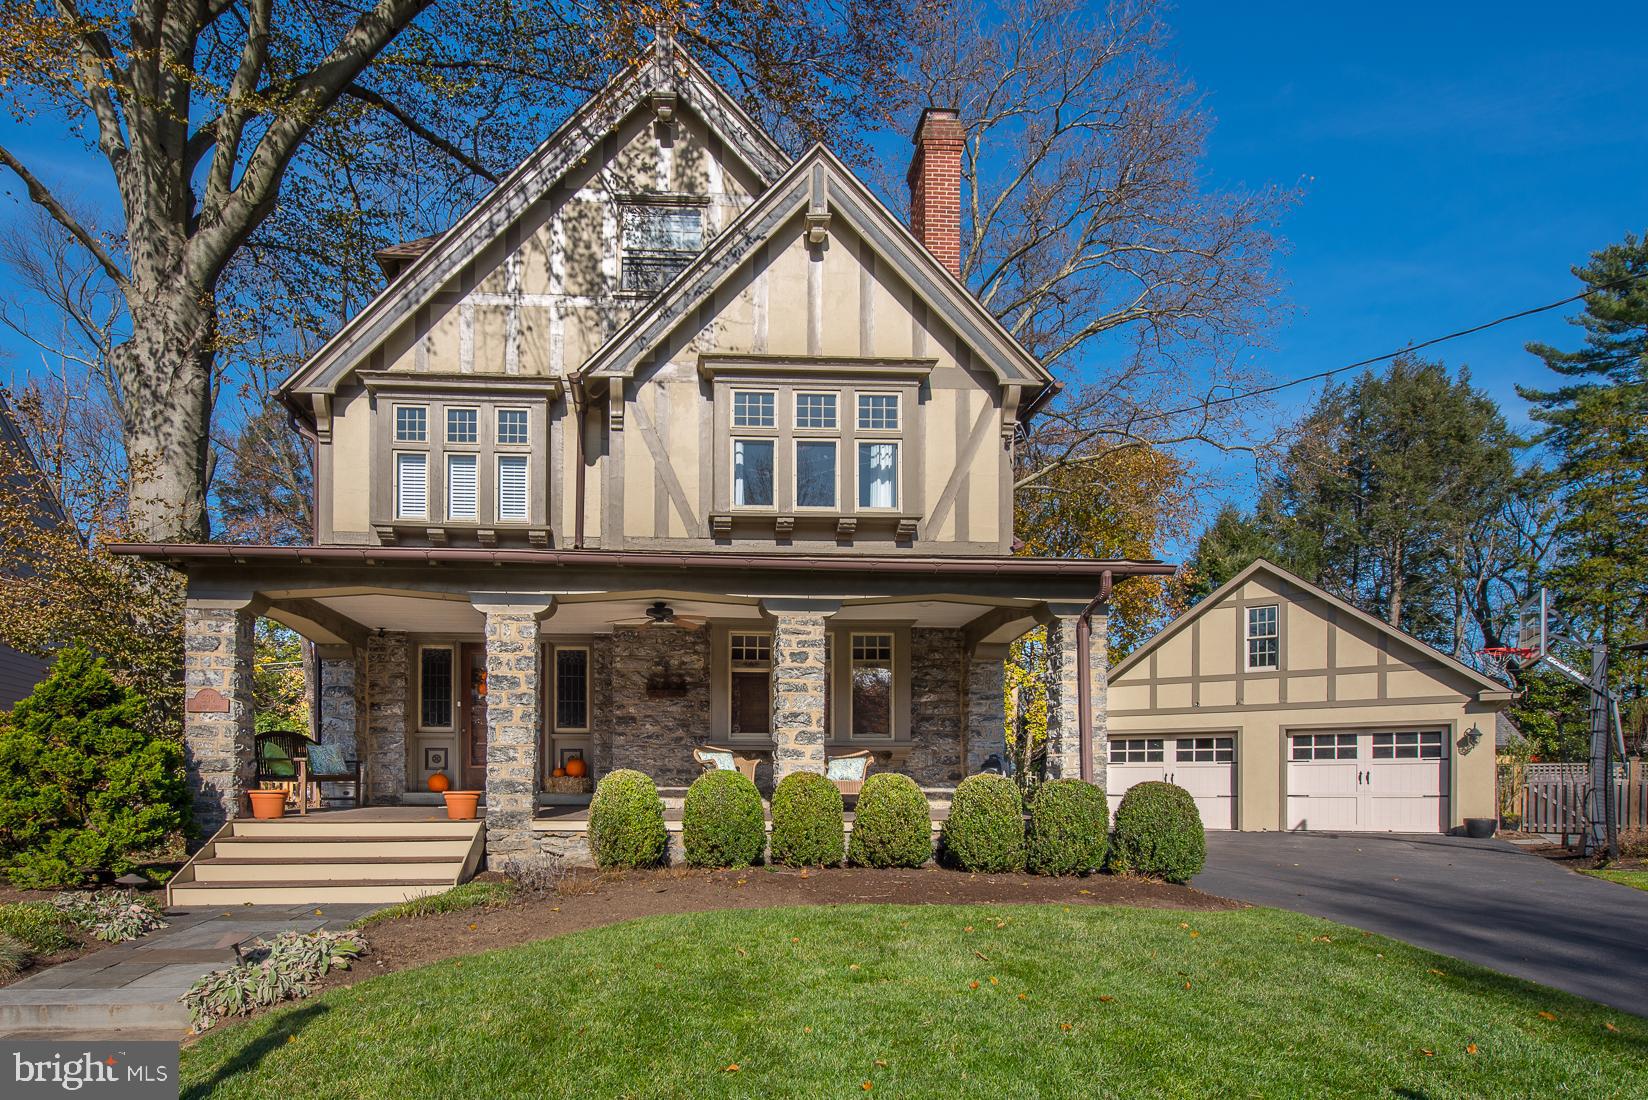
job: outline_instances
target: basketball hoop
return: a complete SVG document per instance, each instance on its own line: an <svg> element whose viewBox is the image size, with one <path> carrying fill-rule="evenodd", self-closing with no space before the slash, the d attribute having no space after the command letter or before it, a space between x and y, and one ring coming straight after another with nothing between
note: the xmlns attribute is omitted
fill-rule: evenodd
<svg viewBox="0 0 1648 1100"><path fill-rule="evenodd" d="M1514 678L1515 672L1527 664L1538 652L1537 648L1520 646L1493 646L1481 648L1475 651L1489 669L1508 682Z"/></svg>

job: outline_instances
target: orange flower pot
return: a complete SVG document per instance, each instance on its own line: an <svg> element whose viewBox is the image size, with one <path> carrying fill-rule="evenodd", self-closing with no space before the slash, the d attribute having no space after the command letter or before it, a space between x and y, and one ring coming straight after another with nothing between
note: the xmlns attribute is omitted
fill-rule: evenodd
<svg viewBox="0 0 1648 1100"><path fill-rule="evenodd" d="M447 790L444 795L449 820L474 820L477 816L480 791L459 791Z"/></svg>
<svg viewBox="0 0 1648 1100"><path fill-rule="evenodd" d="M251 803L253 817L257 819L278 819L284 816L287 794L285 790L252 790L247 793Z"/></svg>

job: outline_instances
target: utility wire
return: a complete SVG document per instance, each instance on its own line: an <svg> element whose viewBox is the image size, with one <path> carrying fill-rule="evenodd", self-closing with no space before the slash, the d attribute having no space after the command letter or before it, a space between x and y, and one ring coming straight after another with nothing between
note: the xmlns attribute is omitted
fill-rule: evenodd
<svg viewBox="0 0 1648 1100"><path fill-rule="evenodd" d="M1648 270L1593 286L1584 291L1547 304L1530 308L1379 355L1305 376L1244 392L1218 397L1211 397L1200 403L1149 415L1146 419L1162 419L1203 410L1210 407L1273 393L1310 382L1322 380L1344 372L1390 360L1412 352L1483 331L1506 323L1563 307L1598 293L1648 278Z"/></svg>

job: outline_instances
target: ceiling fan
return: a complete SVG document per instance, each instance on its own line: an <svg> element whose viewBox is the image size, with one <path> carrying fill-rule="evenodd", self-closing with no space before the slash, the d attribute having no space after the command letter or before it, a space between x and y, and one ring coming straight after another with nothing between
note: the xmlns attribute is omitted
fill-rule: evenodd
<svg viewBox="0 0 1648 1100"><path fill-rule="evenodd" d="M700 629L707 620L696 616L677 615L674 609L663 600L657 600L647 607L643 618L617 621L613 625L650 627L663 626L678 626L693 630Z"/></svg>

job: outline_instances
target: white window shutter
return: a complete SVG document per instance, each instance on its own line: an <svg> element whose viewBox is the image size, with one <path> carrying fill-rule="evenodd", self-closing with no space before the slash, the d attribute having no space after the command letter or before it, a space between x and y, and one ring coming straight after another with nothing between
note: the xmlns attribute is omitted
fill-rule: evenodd
<svg viewBox="0 0 1648 1100"><path fill-rule="evenodd" d="M396 455L396 518L428 518L427 455L402 453Z"/></svg>
<svg viewBox="0 0 1648 1100"><path fill-rule="evenodd" d="M528 460L526 455L505 455L498 458L498 520L524 522L529 519L528 494Z"/></svg>
<svg viewBox="0 0 1648 1100"><path fill-rule="evenodd" d="M456 454L448 456L447 481L447 505L449 518L455 520L474 520L478 518L477 486L477 460L474 454Z"/></svg>

